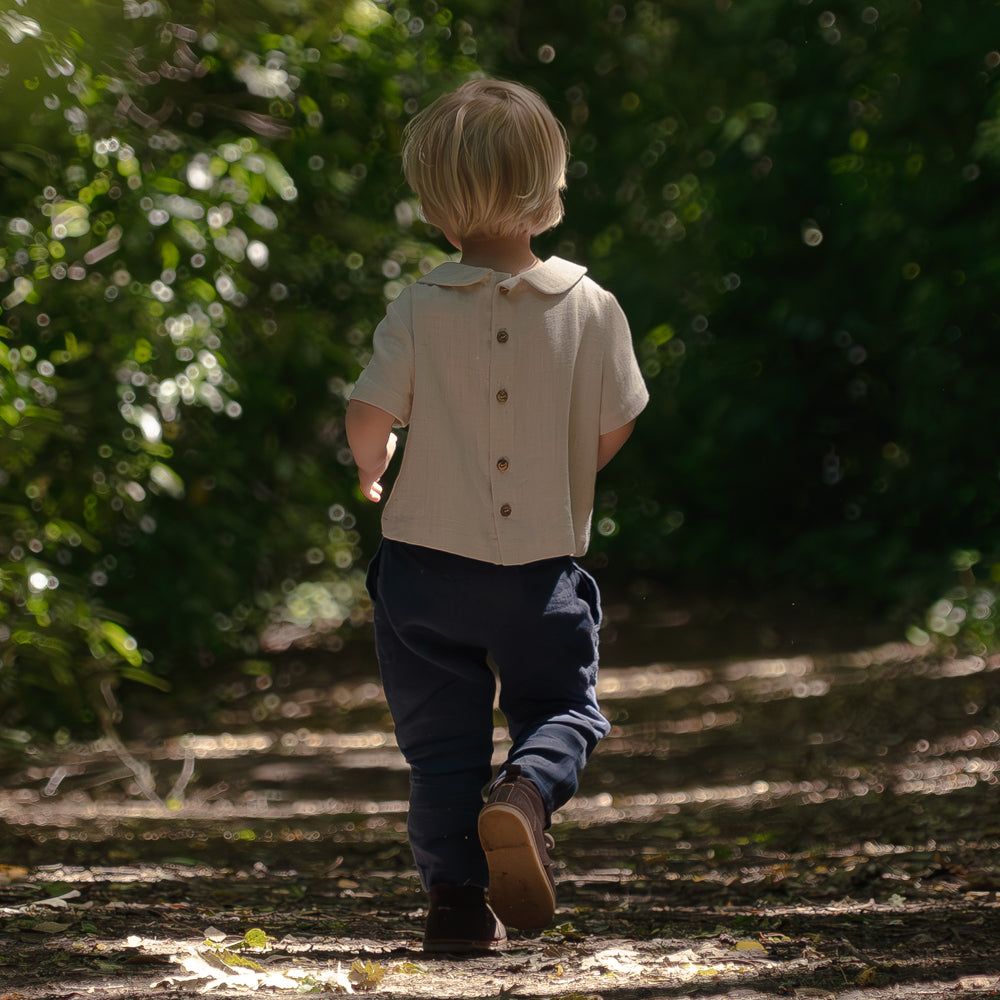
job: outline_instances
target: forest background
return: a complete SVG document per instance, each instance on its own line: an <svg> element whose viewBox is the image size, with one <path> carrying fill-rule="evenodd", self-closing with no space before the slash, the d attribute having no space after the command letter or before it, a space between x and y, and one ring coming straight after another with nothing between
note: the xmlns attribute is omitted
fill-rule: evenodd
<svg viewBox="0 0 1000 1000"><path fill-rule="evenodd" d="M85 734L115 724L123 681L167 688L224 660L266 670L262 635L321 635L333 651L368 617L363 570L378 541L378 510L361 501L343 433L343 409L387 302L450 252L402 182L398 153L404 123L434 97L477 73L516 79L538 88L567 127L572 147L565 222L536 248L579 260L622 301L652 398L628 447L600 477L590 563L613 582L648 577L680 592L807 595L897 622L911 640L993 649L1000 571L1000 399L995 389L1000 327L1000 2L884 0L584 0L375 3L370 0L17 0L0 4L0 740L16 748L37 734Z"/></svg>

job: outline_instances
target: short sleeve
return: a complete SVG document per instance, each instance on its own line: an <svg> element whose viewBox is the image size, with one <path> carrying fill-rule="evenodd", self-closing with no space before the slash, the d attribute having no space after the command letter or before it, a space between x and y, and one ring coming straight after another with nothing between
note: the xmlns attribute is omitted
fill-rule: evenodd
<svg viewBox="0 0 1000 1000"><path fill-rule="evenodd" d="M374 332L372 358L358 379L350 397L383 409L395 417L395 426L405 427L409 423L413 396L414 374L414 354L412 329L409 321L410 311L408 290L404 291L389 307L386 315Z"/></svg>
<svg viewBox="0 0 1000 1000"><path fill-rule="evenodd" d="M630 331L626 317L614 297L608 294L603 317L605 348L602 378L600 424L600 433L605 434L620 428L637 417L646 406L649 396L635 354Z"/></svg>

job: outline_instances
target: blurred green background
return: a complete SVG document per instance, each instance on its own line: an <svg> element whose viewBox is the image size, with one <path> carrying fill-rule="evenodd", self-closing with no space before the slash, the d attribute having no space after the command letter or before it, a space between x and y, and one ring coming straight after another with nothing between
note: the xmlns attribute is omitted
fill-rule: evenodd
<svg viewBox="0 0 1000 1000"><path fill-rule="evenodd" d="M415 111L475 73L517 79L538 88L567 127L573 147L565 222L536 248L579 260L622 301L653 399L628 447L600 477L591 563L620 586L633 574L708 594L800 593L899 622L912 639L992 649L1000 559L997 363L1000 359L1000 2L789 0L371 2L332 0L6 0L0 7L0 732L15 743L29 732L92 732L116 722L122 680L168 688L224 659L258 660L272 645L319 633L333 650L367 615L363 568L378 542L378 510L361 502L343 433L344 404L387 302L450 252L441 235L421 222L398 165L400 131Z"/></svg>

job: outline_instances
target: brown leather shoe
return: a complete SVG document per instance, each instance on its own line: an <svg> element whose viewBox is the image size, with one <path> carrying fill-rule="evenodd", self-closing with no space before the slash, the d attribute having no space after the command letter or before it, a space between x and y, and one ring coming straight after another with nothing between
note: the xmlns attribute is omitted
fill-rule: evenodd
<svg viewBox="0 0 1000 1000"><path fill-rule="evenodd" d="M534 783L522 776L518 765L508 765L503 780L492 789L478 819L479 837L488 862L490 878L489 895L490 904L504 923L522 929L540 929L551 923L556 903L555 886L547 849L553 842L543 831L547 820L544 804Z"/></svg>
<svg viewBox="0 0 1000 1000"><path fill-rule="evenodd" d="M439 884L429 890L429 905L423 947L424 952L461 953L496 950L507 941L506 930L487 903L485 889L478 886Z"/></svg>

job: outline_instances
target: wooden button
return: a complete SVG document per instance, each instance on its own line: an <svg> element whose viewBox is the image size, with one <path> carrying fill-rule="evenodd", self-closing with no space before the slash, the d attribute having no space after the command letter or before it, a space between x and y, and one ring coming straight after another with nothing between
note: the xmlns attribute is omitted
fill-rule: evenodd
<svg viewBox="0 0 1000 1000"><path fill-rule="evenodd" d="M496 395L496 398L499 403L504 404L508 402L509 396L508 392L504 389L500 389Z"/></svg>
<svg viewBox="0 0 1000 1000"><path fill-rule="evenodd" d="M505 504L500 507L500 513L502 517L506 518L511 516L512 512L512 508L510 504Z"/></svg>

